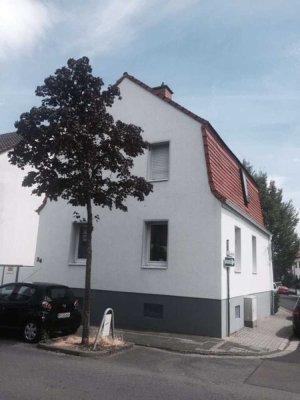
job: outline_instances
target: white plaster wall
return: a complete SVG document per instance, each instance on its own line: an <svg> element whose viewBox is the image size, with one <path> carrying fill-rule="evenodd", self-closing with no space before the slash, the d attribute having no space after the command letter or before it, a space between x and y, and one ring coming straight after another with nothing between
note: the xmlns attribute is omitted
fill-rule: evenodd
<svg viewBox="0 0 300 400"><path fill-rule="evenodd" d="M295 277L299 279L300 277L300 261L297 257L294 264L292 267L293 272Z"/></svg>
<svg viewBox="0 0 300 400"><path fill-rule="evenodd" d="M222 208L222 258L220 264L220 269L222 272L222 299L227 298L227 281L226 270L223 266L223 261L226 255L226 240L229 240L229 248L233 254L235 250L235 225L241 229L241 272L236 272L234 267L230 268L230 298L256 293L264 292L272 290L273 275L271 261L269 255L269 237L264 233L249 222L225 208ZM252 273L252 235L256 236L257 256L257 273Z"/></svg>
<svg viewBox="0 0 300 400"><path fill-rule="evenodd" d="M41 198L31 195L31 189L22 187L22 182L26 171L23 171L17 167L12 165L8 162L7 153L2 153L0 156L0 264L10 264L33 265L35 253L38 224L38 215L35 211L41 203Z"/></svg>
<svg viewBox="0 0 300 400"><path fill-rule="evenodd" d="M221 255L220 238L221 205L212 194L209 187L200 124L168 104L126 79L120 85L122 100L114 103L113 112L116 118L139 125L144 129L143 137L150 142L170 141L170 179L166 182L155 182L153 193L142 203L132 199L128 201L129 212L100 210L94 211L100 214L101 222L95 225L93 242L94 250L92 281L92 288L99 289L130 292L164 294L182 296L210 298L221 298L221 285L219 268ZM84 266L69 266L73 209L64 202L48 203L41 213L37 254L43 261L36 275L37 280L52 280L68 284L75 287L84 287ZM169 220L168 265L167 270L142 269L142 256L144 220ZM134 172L146 178L148 153L136 160Z"/></svg>

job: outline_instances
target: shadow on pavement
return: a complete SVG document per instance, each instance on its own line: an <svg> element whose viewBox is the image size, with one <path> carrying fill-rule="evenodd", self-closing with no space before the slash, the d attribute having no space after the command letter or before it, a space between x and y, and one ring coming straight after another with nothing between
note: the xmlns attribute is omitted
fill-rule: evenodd
<svg viewBox="0 0 300 400"><path fill-rule="evenodd" d="M6 345L14 345L18 342L22 342L22 340L19 333L15 331L5 330L1 330L0 333L0 346Z"/></svg>
<svg viewBox="0 0 300 400"><path fill-rule="evenodd" d="M288 326L282 328L278 331L276 332L276 336L282 338L287 338L292 336L292 325Z"/></svg>

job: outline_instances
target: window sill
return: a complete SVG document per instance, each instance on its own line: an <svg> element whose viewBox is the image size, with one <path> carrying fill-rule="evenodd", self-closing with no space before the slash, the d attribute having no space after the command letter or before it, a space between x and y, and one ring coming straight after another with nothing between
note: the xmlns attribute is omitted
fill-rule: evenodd
<svg viewBox="0 0 300 400"><path fill-rule="evenodd" d="M238 274L241 274L242 271L240 270L235 270L234 272Z"/></svg>
<svg viewBox="0 0 300 400"><path fill-rule="evenodd" d="M164 270L168 268L168 265L166 264L161 264L157 263L159 264L146 264L141 266L141 269L164 269Z"/></svg>
<svg viewBox="0 0 300 400"><path fill-rule="evenodd" d="M168 178L163 178L159 179L149 179L146 181L151 182L160 182L167 181L170 179Z"/></svg>
<svg viewBox="0 0 300 400"><path fill-rule="evenodd" d="M85 260L83 261L71 262L67 265L72 266L84 266L85 268L86 264L86 261Z"/></svg>

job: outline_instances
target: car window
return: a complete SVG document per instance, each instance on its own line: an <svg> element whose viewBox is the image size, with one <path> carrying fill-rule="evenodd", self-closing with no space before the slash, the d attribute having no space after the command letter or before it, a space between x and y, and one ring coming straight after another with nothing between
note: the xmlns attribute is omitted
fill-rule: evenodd
<svg viewBox="0 0 300 400"><path fill-rule="evenodd" d="M7 300L12 293L15 287L15 285L13 284L9 285L7 285L0 288L0 300Z"/></svg>
<svg viewBox="0 0 300 400"><path fill-rule="evenodd" d="M36 290L36 289L30 286L24 285L21 286L20 285L12 296L12 299L16 301L26 301L30 299L35 294Z"/></svg>
<svg viewBox="0 0 300 400"><path fill-rule="evenodd" d="M74 296L70 289L66 287L49 287L47 290L47 294L53 301L62 300L71 300L71 302L74 298Z"/></svg>

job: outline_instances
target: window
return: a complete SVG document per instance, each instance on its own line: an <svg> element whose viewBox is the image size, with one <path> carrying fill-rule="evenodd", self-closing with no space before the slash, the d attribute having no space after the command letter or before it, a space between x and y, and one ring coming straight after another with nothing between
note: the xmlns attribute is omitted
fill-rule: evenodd
<svg viewBox="0 0 300 400"><path fill-rule="evenodd" d="M240 319L240 305L236 306L235 307L235 319Z"/></svg>
<svg viewBox="0 0 300 400"><path fill-rule="evenodd" d="M159 318L159 319L163 318L163 306L162 304L144 303L144 316L146 317L155 318Z"/></svg>
<svg viewBox="0 0 300 400"><path fill-rule="evenodd" d="M241 230L239 227L235 227L235 272L241 272Z"/></svg>
<svg viewBox="0 0 300 400"><path fill-rule="evenodd" d="M72 292L69 288L65 287L54 287L56 286L47 288L47 294L50 298L50 299L55 301L57 300L61 300L73 302L75 301L75 298Z"/></svg>
<svg viewBox="0 0 300 400"><path fill-rule="evenodd" d="M12 296L12 298L13 300L22 302L23 301L29 301L35 293L36 291L36 289L30 286L24 285L21 286L20 285Z"/></svg>
<svg viewBox="0 0 300 400"><path fill-rule="evenodd" d="M250 197L248 187L248 183L245 171L241 169L241 178L243 194L244 198L244 202L246 206L247 206L250 201Z"/></svg>
<svg viewBox="0 0 300 400"><path fill-rule="evenodd" d="M255 274L257 273L257 254L256 237L254 236L252 236L252 273Z"/></svg>
<svg viewBox="0 0 300 400"><path fill-rule="evenodd" d="M149 168L148 178L153 181L158 180L169 180L169 142L162 143L156 144L151 145L150 153Z"/></svg>
<svg viewBox="0 0 300 400"><path fill-rule="evenodd" d="M146 222L146 231L144 247L144 265L152 267L167 267L168 249L168 223L165 221L156 221L154 222Z"/></svg>
<svg viewBox="0 0 300 400"><path fill-rule="evenodd" d="M11 285L4 286L1 288L0 289L0 299L3 300L7 300L12 293L15 287L15 285L13 284L9 284Z"/></svg>
<svg viewBox="0 0 300 400"><path fill-rule="evenodd" d="M71 251L70 258L71 264L75 264L84 265L86 264L87 252L87 225L82 223L74 223L73 226L73 236L71 244Z"/></svg>

